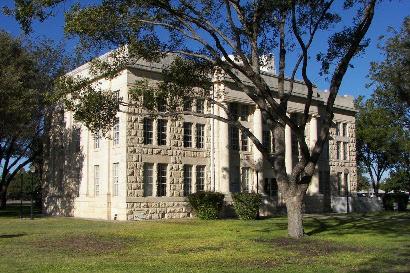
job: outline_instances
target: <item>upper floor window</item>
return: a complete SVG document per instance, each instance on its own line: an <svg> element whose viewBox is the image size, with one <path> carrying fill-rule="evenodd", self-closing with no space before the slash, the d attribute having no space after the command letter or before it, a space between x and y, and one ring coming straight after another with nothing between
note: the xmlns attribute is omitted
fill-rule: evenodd
<svg viewBox="0 0 410 273"><path fill-rule="evenodd" d="M345 142L343 144L343 160L348 160L348 144L349 143Z"/></svg>
<svg viewBox="0 0 410 273"><path fill-rule="evenodd" d="M94 132L94 149L99 149L100 147L101 134L100 132L96 132L95 134Z"/></svg>
<svg viewBox="0 0 410 273"><path fill-rule="evenodd" d="M336 122L335 127L336 131L336 135L339 136L340 136L340 129L341 123L340 122Z"/></svg>
<svg viewBox="0 0 410 273"><path fill-rule="evenodd" d="M271 138L271 132L268 130L263 130L262 140L262 144L265 148L266 149L267 149L270 154L271 150L272 152L270 140Z"/></svg>
<svg viewBox="0 0 410 273"><path fill-rule="evenodd" d="M203 147L204 149L205 135L205 125L203 124L196 124L196 148L202 149Z"/></svg>
<svg viewBox="0 0 410 273"><path fill-rule="evenodd" d="M185 97L183 100L183 111L187 111L191 112L192 110L192 99L188 97Z"/></svg>
<svg viewBox="0 0 410 273"><path fill-rule="evenodd" d="M120 130L119 125L119 118L117 118L115 123L113 127L113 145L115 146L119 145Z"/></svg>
<svg viewBox="0 0 410 273"><path fill-rule="evenodd" d="M113 183L113 196L118 196L119 186L119 163L113 163L112 175Z"/></svg>
<svg viewBox="0 0 410 273"><path fill-rule="evenodd" d="M239 150L239 130L238 128L234 126L230 126L230 146L232 150Z"/></svg>
<svg viewBox="0 0 410 273"><path fill-rule="evenodd" d="M120 105L120 90L115 90L114 92L113 90L113 95L114 99L117 103L118 105L118 109Z"/></svg>
<svg viewBox="0 0 410 273"><path fill-rule="evenodd" d="M338 141L336 144L336 159L340 160L342 158L341 155L342 149L341 145L342 147L342 142Z"/></svg>
<svg viewBox="0 0 410 273"><path fill-rule="evenodd" d="M244 131L242 131L241 138L241 150L244 151L248 151L249 147L248 142L248 137Z"/></svg>
<svg viewBox="0 0 410 273"><path fill-rule="evenodd" d="M144 118L143 129L144 143L145 145L152 144L153 144L153 120L148 118Z"/></svg>
<svg viewBox="0 0 410 273"><path fill-rule="evenodd" d="M157 108L159 112L166 112L167 108L166 105L167 107L167 103L165 99L159 98L157 100Z"/></svg>
<svg viewBox="0 0 410 273"><path fill-rule="evenodd" d="M205 166L197 166L196 169L196 190L197 192L206 190L205 189Z"/></svg>
<svg viewBox="0 0 410 273"><path fill-rule="evenodd" d="M144 164L143 175L144 194L144 196L152 196L153 194L153 172L154 164L150 163L146 163Z"/></svg>
<svg viewBox="0 0 410 273"><path fill-rule="evenodd" d="M188 122L184 122L183 125L183 139L184 147L192 147L192 123Z"/></svg>
<svg viewBox="0 0 410 273"><path fill-rule="evenodd" d="M158 145L166 145L167 143L167 120L161 119L159 119L157 125L157 140Z"/></svg>
<svg viewBox="0 0 410 273"><path fill-rule="evenodd" d="M238 103L230 103L228 107L231 117L232 116L234 120L237 120L239 115L239 107Z"/></svg>
<svg viewBox="0 0 410 273"><path fill-rule="evenodd" d="M345 137L349 136L348 135L348 128L347 123L342 123L342 135Z"/></svg>
<svg viewBox="0 0 410 273"><path fill-rule="evenodd" d="M248 121L249 115L249 106L244 104L240 105L240 120L243 121Z"/></svg>
<svg viewBox="0 0 410 273"><path fill-rule="evenodd" d="M184 165L183 174L183 186L184 196L187 196L192 193L191 184L192 186L192 165Z"/></svg>
<svg viewBox="0 0 410 273"><path fill-rule="evenodd" d="M76 152L80 152L81 148L81 129L76 127L74 127L73 132L73 143L74 151Z"/></svg>
<svg viewBox="0 0 410 273"><path fill-rule="evenodd" d="M199 113L204 113L204 103L205 103L204 99L197 99L196 102L196 112Z"/></svg>

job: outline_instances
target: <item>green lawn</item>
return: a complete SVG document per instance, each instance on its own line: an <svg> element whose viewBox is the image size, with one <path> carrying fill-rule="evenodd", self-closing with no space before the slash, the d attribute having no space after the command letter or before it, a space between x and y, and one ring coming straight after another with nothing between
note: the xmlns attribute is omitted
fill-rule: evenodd
<svg viewBox="0 0 410 273"><path fill-rule="evenodd" d="M54 218L18 219L10 213L0 213L0 272L171 272L410 272L410 213L385 213L369 215L308 216L305 221L306 231L310 236L302 240L291 240L286 237L286 218L282 217L256 221L224 220L213 221L187 220L144 221L138 222L113 222L84 220L69 218Z"/></svg>

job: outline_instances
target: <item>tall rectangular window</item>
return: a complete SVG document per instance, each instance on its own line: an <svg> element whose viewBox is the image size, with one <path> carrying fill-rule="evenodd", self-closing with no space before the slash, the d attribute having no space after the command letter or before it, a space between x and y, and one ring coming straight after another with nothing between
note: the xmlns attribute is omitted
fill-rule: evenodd
<svg viewBox="0 0 410 273"><path fill-rule="evenodd" d="M167 103L165 99L159 98L157 100L157 108L159 112L166 112L167 110Z"/></svg>
<svg viewBox="0 0 410 273"><path fill-rule="evenodd" d="M117 102L118 106L117 106L119 110L120 102L120 90L116 90L114 91L113 92L113 96L115 101Z"/></svg>
<svg viewBox="0 0 410 273"><path fill-rule="evenodd" d="M183 141L184 147L192 147L192 123L188 122L184 122L183 125Z"/></svg>
<svg viewBox="0 0 410 273"><path fill-rule="evenodd" d="M192 110L192 98L186 97L183 100L183 111L187 111L191 112Z"/></svg>
<svg viewBox="0 0 410 273"><path fill-rule="evenodd" d="M249 113L249 106L244 104L243 103L240 107L240 120L243 121L248 121Z"/></svg>
<svg viewBox="0 0 410 273"><path fill-rule="evenodd" d="M154 165L151 163L146 163L144 164L143 175L143 182L144 192L144 196L152 196L153 194L153 171Z"/></svg>
<svg viewBox="0 0 410 273"><path fill-rule="evenodd" d="M232 117L236 120L238 119L239 115L239 107L238 103L231 103L228 105L229 111Z"/></svg>
<svg viewBox="0 0 410 273"><path fill-rule="evenodd" d="M249 180L250 172L249 168L242 168L242 172L241 183L242 192L249 192Z"/></svg>
<svg viewBox="0 0 410 273"><path fill-rule="evenodd" d="M265 194L266 194L271 197L277 197L278 191L278 187L277 182L275 178L265 178L264 181L264 190Z"/></svg>
<svg viewBox="0 0 410 273"><path fill-rule="evenodd" d="M183 188L184 196L188 196L191 192L192 193L191 187L192 183L192 165L184 165L183 174Z"/></svg>
<svg viewBox="0 0 410 273"><path fill-rule="evenodd" d="M72 134L74 135L72 137L73 141L73 147L75 152L80 152L81 150L81 129L75 127L73 130Z"/></svg>
<svg viewBox="0 0 410 273"><path fill-rule="evenodd" d="M204 102L206 102L202 99L197 99L196 104L196 112L199 113L204 113Z"/></svg>
<svg viewBox="0 0 410 273"><path fill-rule="evenodd" d="M100 144L101 134L100 132L96 132L95 134L94 132L94 149L98 149L100 148Z"/></svg>
<svg viewBox="0 0 410 273"><path fill-rule="evenodd" d="M340 129L341 123L340 122L336 122L335 127L336 131L336 135L339 136L340 136L341 130Z"/></svg>
<svg viewBox="0 0 410 273"><path fill-rule="evenodd" d="M99 165L94 165L94 190L95 196L99 196L100 190L100 172Z"/></svg>
<svg viewBox="0 0 410 273"><path fill-rule="evenodd" d="M230 146L232 150L239 150L239 129L237 127L231 126L229 127L230 135Z"/></svg>
<svg viewBox="0 0 410 273"><path fill-rule="evenodd" d="M240 192L240 178L241 180L240 173L240 167L238 166L234 166L230 168L230 173L229 171L230 177L229 175L230 183L230 192Z"/></svg>
<svg viewBox="0 0 410 273"><path fill-rule="evenodd" d="M120 133L119 124L119 118L117 118L115 123L113 127L113 144L114 146L118 146L119 144Z"/></svg>
<svg viewBox="0 0 410 273"><path fill-rule="evenodd" d="M272 148L271 150L270 139L271 137L270 136L271 134L269 130L263 130L262 141L262 145L269 151L267 152L271 152Z"/></svg>
<svg viewBox="0 0 410 273"><path fill-rule="evenodd" d="M119 186L119 163L113 163L112 173L113 183L113 196L118 196Z"/></svg>
<svg viewBox="0 0 410 273"><path fill-rule="evenodd" d="M157 196L166 196L167 194L167 189L166 185L167 179L167 164L158 164L157 177Z"/></svg>
<svg viewBox="0 0 410 273"><path fill-rule="evenodd" d="M343 178L343 173L339 172L338 174L337 172L337 191L339 196L342 195L343 184L342 180Z"/></svg>
<svg viewBox="0 0 410 273"><path fill-rule="evenodd" d="M167 143L167 120L161 119L158 120L157 129L157 135L158 145L166 145Z"/></svg>
<svg viewBox="0 0 410 273"><path fill-rule="evenodd" d="M348 144L347 142L343 142L343 160L348 160Z"/></svg>
<svg viewBox="0 0 410 273"><path fill-rule="evenodd" d="M197 192L206 190L205 189L205 166L197 166L196 169L196 190Z"/></svg>
<svg viewBox="0 0 410 273"><path fill-rule="evenodd" d="M248 151L248 137L245 132L242 131L241 136L241 150L244 151Z"/></svg>
<svg viewBox="0 0 410 273"><path fill-rule="evenodd" d="M148 118L144 118L143 125L143 129L144 143L145 145L152 144L153 144L153 120Z"/></svg>
<svg viewBox="0 0 410 273"><path fill-rule="evenodd" d="M202 149L203 147L204 149L205 135L205 125L203 124L196 124L196 148Z"/></svg>
<svg viewBox="0 0 410 273"><path fill-rule="evenodd" d="M348 173L344 173L344 186L345 194L347 195L349 192L348 193L349 189L349 175Z"/></svg>
<svg viewBox="0 0 410 273"><path fill-rule="evenodd" d="M341 144L342 144L341 142L337 142L336 145L336 159L339 160L341 159Z"/></svg>
<svg viewBox="0 0 410 273"><path fill-rule="evenodd" d="M342 135L345 137L349 136L348 135L348 130L347 123L342 123Z"/></svg>

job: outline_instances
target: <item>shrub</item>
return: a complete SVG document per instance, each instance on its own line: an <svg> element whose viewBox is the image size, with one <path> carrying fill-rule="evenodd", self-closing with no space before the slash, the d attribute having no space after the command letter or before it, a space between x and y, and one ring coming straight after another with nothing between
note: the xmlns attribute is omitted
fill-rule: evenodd
<svg viewBox="0 0 410 273"><path fill-rule="evenodd" d="M259 208L262 202L262 198L260 194L254 193L248 193L244 192L242 193L233 193L232 195L234 208L236 213L239 217L240 219L247 220L251 220L256 219L258 214Z"/></svg>
<svg viewBox="0 0 410 273"><path fill-rule="evenodd" d="M398 210L401 211L405 211L407 208L408 201L409 197L409 195L404 193L388 193L383 196L383 205L386 211L387 210L392 210L395 208L394 207L393 203L396 202L398 203Z"/></svg>
<svg viewBox="0 0 410 273"><path fill-rule="evenodd" d="M224 194L216 192L201 191L201 192L194 193L189 195L188 198L190 204L196 213L198 218L206 220L217 219L221 211L223 206Z"/></svg>

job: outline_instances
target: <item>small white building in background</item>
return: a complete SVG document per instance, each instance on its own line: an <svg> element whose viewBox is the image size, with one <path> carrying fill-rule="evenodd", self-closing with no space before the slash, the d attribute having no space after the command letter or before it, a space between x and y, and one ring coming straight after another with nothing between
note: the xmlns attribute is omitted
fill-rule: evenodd
<svg viewBox="0 0 410 273"><path fill-rule="evenodd" d="M206 190L225 193L228 202L232 192L245 191L262 193L264 197L263 214L272 214L283 206L272 168L265 162L256 182L255 163L263 157L250 140L244 137L238 129L218 120L187 115L180 118L154 118L145 114L143 109L121 106L122 111L118 113L118 122L112 129L108 138L92 133L84 126L75 121L71 112L61 110L59 115L55 115L55 121L61 123L62 127L55 126L48 145L49 157L45 164L44 211L50 214L71 215L78 217L125 220L142 219L176 218L191 217L191 212L186 196L191 192ZM305 201L305 211L310 212L330 211L332 198L356 191L356 156L355 111L352 96L337 96L335 103L334 127L330 131L330 136L319 162ZM228 78L221 75L214 78L214 96L236 113L240 122L254 133L268 149L272 150L274 139L262 120L261 113L253 101ZM162 68L170 61L166 59L161 63L151 63L139 61L120 72L113 80L99 80L102 89L118 92L118 96L127 102L129 90L137 80L160 81ZM306 129L306 138L311 147L316 140L328 94L315 89L310 113L311 117ZM288 109L290 117L296 119L303 113L307 90L303 82L296 81ZM286 132L286 169L291 169L298 159L298 145L288 126ZM203 99L197 98L185 106L197 112L210 113L225 116L224 111L217 106L210 105ZM276 90L278 80L273 72L261 72L272 90ZM86 76L90 67L86 64L73 71L72 75ZM289 82L284 86L289 87Z"/></svg>

